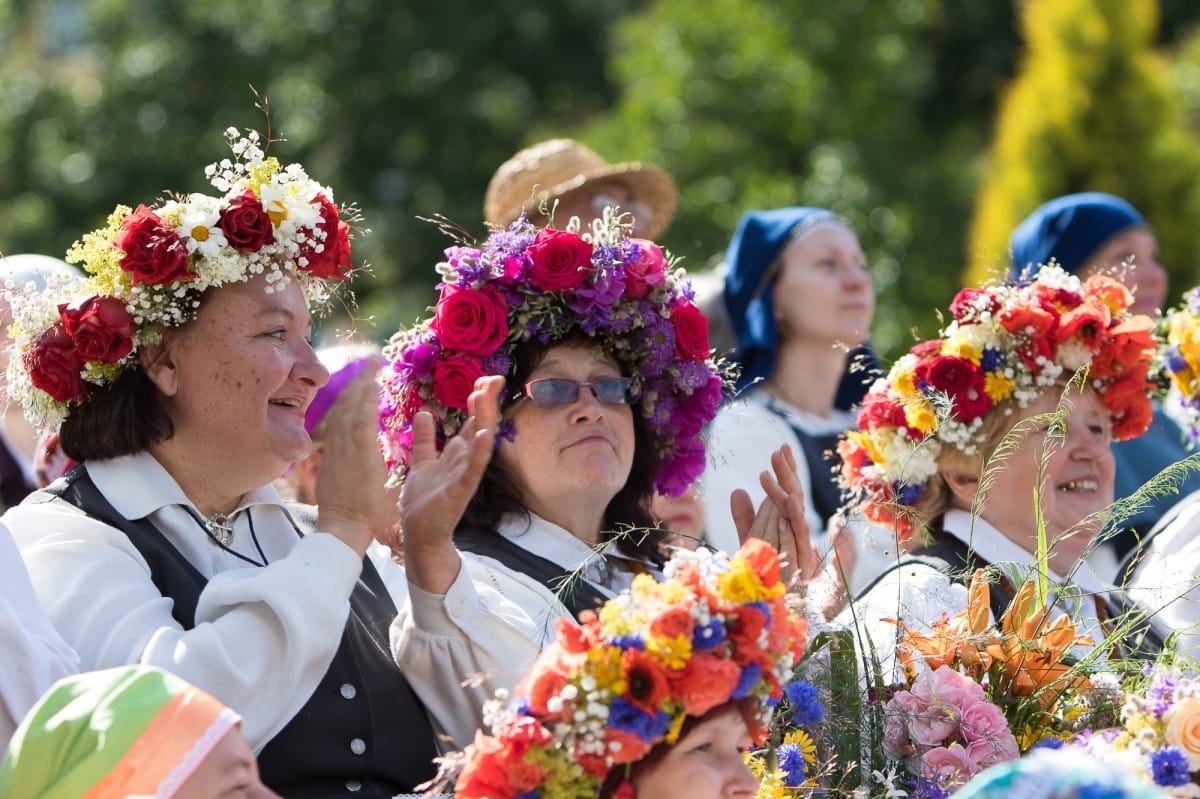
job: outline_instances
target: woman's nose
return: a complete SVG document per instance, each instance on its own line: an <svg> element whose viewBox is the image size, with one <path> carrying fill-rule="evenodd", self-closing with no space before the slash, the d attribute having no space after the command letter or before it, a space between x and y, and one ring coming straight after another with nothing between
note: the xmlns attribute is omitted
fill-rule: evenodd
<svg viewBox="0 0 1200 799"><path fill-rule="evenodd" d="M321 362L317 356L315 350L306 342L293 369L294 373L298 380L309 383L318 389L326 385L330 376L330 372Z"/></svg>
<svg viewBox="0 0 1200 799"><path fill-rule="evenodd" d="M753 774L743 760L739 757L735 763L731 763L731 771L726 782L726 795L732 797L752 797L756 795L760 786L760 781Z"/></svg>
<svg viewBox="0 0 1200 799"><path fill-rule="evenodd" d="M604 417L604 405L598 400L592 387L580 385L576 400L572 404L572 419L577 423L590 422Z"/></svg>

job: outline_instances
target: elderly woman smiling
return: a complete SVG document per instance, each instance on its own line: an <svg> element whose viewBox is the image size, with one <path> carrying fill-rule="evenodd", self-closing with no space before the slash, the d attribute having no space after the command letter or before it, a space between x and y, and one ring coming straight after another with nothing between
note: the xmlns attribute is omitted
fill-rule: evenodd
<svg viewBox="0 0 1200 799"><path fill-rule="evenodd" d="M859 431L849 433L841 448L844 478L872 519L895 526L921 560L901 561L843 614L844 622L863 621L879 653L890 652L898 631L890 618L922 630L943 612L953 615L966 607L967 591L962 582L977 568L994 567L990 609L999 618L1015 591L1038 566L1039 534L1047 541L1046 578L1054 585L1055 614L1067 614L1098 643L1106 637L1105 619L1124 611L1109 586L1081 560L1106 522L1105 510L1113 500L1114 463L1109 443L1144 433L1152 414L1147 394L1148 355L1153 351L1149 318L1129 314L1132 297L1120 283L1101 275L1082 281L1056 267L1046 267L1029 284L963 290L952 304L953 320L941 338L915 345L867 395L859 417ZM1087 380L1071 380L1077 369L1088 367Z"/></svg>
<svg viewBox="0 0 1200 799"><path fill-rule="evenodd" d="M345 392L351 411L330 420L316 492L319 510L282 503L271 482L312 450L304 412L329 376L312 349L309 301L320 302L350 270L348 228L329 190L309 178L299 165L282 166L260 149L258 136L230 133L235 159L212 165L208 173L219 195L188 194L155 207L117 208L106 227L87 236L68 254L89 273L77 294L54 290L11 297L17 332L8 381L16 397L37 421L61 422L62 448L83 466L6 514L42 604L88 670L133 663L160 666L203 688L241 713L266 783L283 794L392 796L409 790L432 774L436 745L431 713L445 729L457 721L458 691L446 695L439 709L419 700L407 676L420 665L398 665L389 648L389 627L405 597L388 595L390 562L376 567L363 556L372 539L372 520L384 515L386 473L377 446L377 390L366 373Z"/></svg>
<svg viewBox="0 0 1200 799"><path fill-rule="evenodd" d="M688 488L705 465L701 428L714 415L724 385L717 364L711 361L704 318L693 303L689 287L652 242L630 238L610 215L585 234L534 228L523 222L492 234L480 248L454 247L441 267L442 291L433 319L396 337L387 349L393 368L385 390L384 441L392 466L404 483L401 506L414 624L406 644L447 665L445 689L476 671L482 631L510 635L502 650L486 652L489 660L507 665L491 678L509 688L553 635L554 619L577 617L629 585L636 574L661 568L661 531L654 528L648 505L655 490L677 495ZM787 539L791 567L808 565L807 530L788 521L803 519L803 499L786 453L776 453L776 479L764 474L768 497L758 511L740 504L743 533ZM458 592L451 584L464 567L474 578ZM427 556L419 568L410 558L418 550Z"/></svg>

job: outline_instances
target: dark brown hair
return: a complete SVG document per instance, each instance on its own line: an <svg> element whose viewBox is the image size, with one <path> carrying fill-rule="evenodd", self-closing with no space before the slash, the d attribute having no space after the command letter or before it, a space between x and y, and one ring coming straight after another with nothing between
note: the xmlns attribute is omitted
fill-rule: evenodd
<svg viewBox="0 0 1200 799"><path fill-rule="evenodd" d="M661 563L660 546L663 536L649 510L654 491L653 484L659 468L657 451L647 429L639 403L632 406L634 451L629 478L606 507L603 538L607 540L631 527L649 531L644 534L621 535L618 546L625 554ZM493 457L459 524L460 529L494 531L504 515L513 514L529 517L529 510L521 495L522 489L515 477L497 459ZM520 344L514 352L514 372L507 379L502 400L506 409L515 402L528 378L554 346L574 346L599 347L598 342L582 333L576 332L548 345L536 341Z"/></svg>
<svg viewBox="0 0 1200 799"><path fill-rule="evenodd" d="M138 363L125 369L111 383L95 388L87 399L70 410L60 429L60 447L67 456L78 462L106 459L145 452L153 445L170 438L174 433L173 425L164 405L162 395Z"/></svg>

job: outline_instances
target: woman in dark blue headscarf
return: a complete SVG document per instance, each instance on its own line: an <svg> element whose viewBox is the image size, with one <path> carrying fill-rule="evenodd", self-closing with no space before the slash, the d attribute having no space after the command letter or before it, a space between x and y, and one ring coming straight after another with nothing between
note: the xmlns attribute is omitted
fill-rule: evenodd
<svg viewBox="0 0 1200 799"><path fill-rule="evenodd" d="M741 367L738 399L721 410L711 428L709 466L704 478L709 543L731 552L738 546L733 527L722 522L729 517L726 499L735 488L747 491L755 501L763 495L757 476L766 467L768 454L785 442L791 445L806 494L806 517L815 542L820 541L840 503L840 491L834 478L836 438L856 424L852 409L878 374L878 359L866 344L875 302L864 253L854 232L835 213L819 208L795 207L745 213L727 249L723 309L736 340L734 358Z"/></svg>
<svg viewBox="0 0 1200 799"><path fill-rule="evenodd" d="M1010 277L1018 280L1035 274L1041 266L1053 260L1066 270L1081 277L1102 272L1121 280L1134 294L1133 312L1157 317L1166 301L1169 277L1157 259L1157 240L1141 214L1123 198L1097 191L1066 195L1047 201L1017 226L1010 239L1011 262ZM1188 455L1183 432L1156 401L1151 428L1140 437L1112 445L1116 461L1115 497L1119 500L1129 496L1160 471ZM1126 529L1106 542L1118 558L1125 556L1177 499L1178 495L1156 497L1142 510L1124 522ZM1182 496L1200 488L1200 474L1194 472L1180 488Z"/></svg>

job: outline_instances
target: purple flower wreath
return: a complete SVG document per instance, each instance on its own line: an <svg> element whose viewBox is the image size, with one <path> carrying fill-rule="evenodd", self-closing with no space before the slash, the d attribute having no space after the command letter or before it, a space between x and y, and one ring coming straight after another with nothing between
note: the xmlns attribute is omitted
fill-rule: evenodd
<svg viewBox="0 0 1200 799"><path fill-rule="evenodd" d="M438 265L440 296L430 319L394 335L384 351L390 365L381 397L381 442L390 472L402 479L411 461L413 417L420 411L430 411L436 420L439 450L465 423L468 396L478 378L489 375L511 376L514 366L513 353L520 344L535 340L548 346L577 331L591 338L620 364L639 392L637 401L660 459L654 488L672 497L683 494L705 468L702 428L714 417L726 384L725 367L711 356L707 321L695 304L691 285L655 242L629 237L626 228L613 218L597 223L584 235L533 226L523 219L492 233L480 247L456 246L446 249L446 261Z"/></svg>

